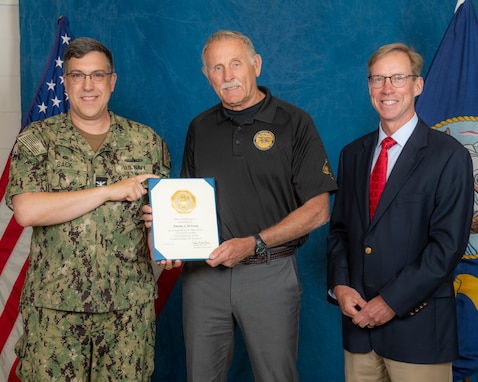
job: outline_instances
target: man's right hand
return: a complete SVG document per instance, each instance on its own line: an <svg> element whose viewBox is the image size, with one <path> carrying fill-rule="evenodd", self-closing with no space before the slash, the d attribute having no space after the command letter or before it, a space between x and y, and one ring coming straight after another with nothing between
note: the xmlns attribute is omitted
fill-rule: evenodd
<svg viewBox="0 0 478 382"><path fill-rule="evenodd" d="M109 194L108 199L112 201L127 201L131 202L136 200L140 198L148 192L147 187L145 187L144 182L149 178L158 178L158 175L148 174L142 174L130 178L124 179L111 185L107 186Z"/></svg>

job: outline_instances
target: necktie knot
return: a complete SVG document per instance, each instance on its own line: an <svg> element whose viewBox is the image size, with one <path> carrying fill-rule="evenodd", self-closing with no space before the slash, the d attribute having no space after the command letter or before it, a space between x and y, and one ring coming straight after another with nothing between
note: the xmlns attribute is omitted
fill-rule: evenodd
<svg viewBox="0 0 478 382"><path fill-rule="evenodd" d="M389 149L397 143L394 139L390 137L386 137L382 142L381 144L382 150L387 150Z"/></svg>

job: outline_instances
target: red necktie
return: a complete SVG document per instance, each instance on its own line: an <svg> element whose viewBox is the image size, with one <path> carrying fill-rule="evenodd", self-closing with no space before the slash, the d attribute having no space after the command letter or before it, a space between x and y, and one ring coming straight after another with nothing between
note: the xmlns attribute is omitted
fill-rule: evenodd
<svg viewBox="0 0 478 382"><path fill-rule="evenodd" d="M386 179L388 160L388 149L395 145L396 141L390 137L386 137L381 144L381 150L370 178L369 202L370 222L372 219L374 214L386 183Z"/></svg>

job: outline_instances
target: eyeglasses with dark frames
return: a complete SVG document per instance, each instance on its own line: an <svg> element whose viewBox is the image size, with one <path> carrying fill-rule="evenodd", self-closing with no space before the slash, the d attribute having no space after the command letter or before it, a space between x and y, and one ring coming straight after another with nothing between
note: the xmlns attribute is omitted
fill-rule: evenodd
<svg viewBox="0 0 478 382"><path fill-rule="evenodd" d="M392 76L372 75L368 76L368 81L371 87L376 89L381 88L384 86L387 78L390 79L391 84L396 88L400 88L405 86L409 77L419 77L419 75L411 74L393 74Z"/></svg>
<svg viewBox="0 0 478 382"><path fill-rule="evenodd" d="M73 71L66 74L73 82L79 82L84 81L88 76L94 83L99 83L103 82L106 77L111 75L114 73L110 72L109 73L102 71L95 71L89 74L86 74L80 71Z"/></svg>

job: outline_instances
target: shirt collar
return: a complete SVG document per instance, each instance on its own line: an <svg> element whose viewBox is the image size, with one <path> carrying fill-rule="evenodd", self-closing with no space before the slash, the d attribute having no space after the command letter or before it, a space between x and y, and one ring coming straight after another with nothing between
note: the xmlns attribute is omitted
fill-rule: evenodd
<svg viewBox="0 0 478 382"><path fill-rule="evenodd" d="M265 94L265 98L261 107L254 116L254 120L259 120L268 123L272 123L276 112L277 106L277 99L274 98L268 88L263 86L258 86L259 89ZM226 120L230 120L231 119L224 109L221 103L215 106L219 108L218 119L218 123L222 123Z"/></svg>
<svg viewBox="0 0 478 382"><path fill-rule="evenodd" d="M402 147L404 146L410 137L418 123L418 117L416 113L414 113L413 117L395 132L391 137ZM379 128L379 132L378 145L380 146L382 141L388 136L383 132L381 122Z"/></svg>

